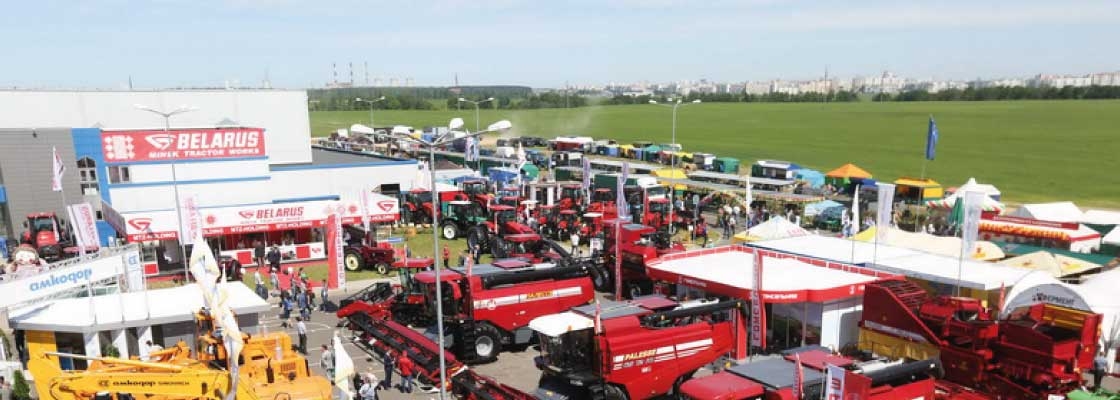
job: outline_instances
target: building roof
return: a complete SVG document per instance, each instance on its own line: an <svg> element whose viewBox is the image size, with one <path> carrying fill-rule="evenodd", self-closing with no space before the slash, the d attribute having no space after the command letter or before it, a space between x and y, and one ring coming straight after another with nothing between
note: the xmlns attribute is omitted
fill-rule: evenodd
<svg viewBox="0 0 1120 400"><path fill-rule="evenodd" d="M312 146L312 161L310 165L322 167L325 166L348 166L387 163L416 163L416 161L355 151L351 151L317 146ZM279 166L280 169L293 166Z"/></svg>
<svg viewBox="0 0 1120 400"><path fill-rule="evenodd" d="M893 276L854 266L771 252L763 256L762 296L765 301L778 303L812 301L819 302L845 298L862 293L864 284ZM755 251L764 251L743 246L733 245L666 255L647 264L647 273L653 278L699 288L711 293L747 299L754 284L755 268Z"/></svg>
<svg viewBox="0 0 1120 400"><path fill-rule="evenodd" d="M921 179L904 177L898 179L894 181L894 184L921 188L940 187L941 185L937 182L931 179Z"/></svg>
<svg viewBox="0 0 1120 400"><path fill-rule="evenodd" d="M1094 210L1087 210L1078 221L1082 223L1100 225L1120 225L1120 212L1116 211Z"/></svg>
<svg viewBox="0 0 1120 400"><path fill-rule="evenodd" d="M959 279L957 275L959 258L932 254L910 249L881 244L876 244L825 236L811 235L766 241L752 242L751 246L804 255L827 260L865 265L869 268L949 285L955 285ZM1029 270L983 262L965 260L962 264L960 279L961 286L975 289L988 290L998 289L1003 285L1012 285L1029 272Z"/></svg>
<svg viewBox="0 0 1120 400"><path fill-rule="evenodd" d="M92 332L188 321L193 321L193 313L205 305L201 290L195 285L188 285L173 288L94 296L91 303L89 298L72 298L56 300L11 311L9 315L9 323L14 329L68 332ZM270 305L242 283L233 282L221 284L226 288L232 310L239 315L244 315L270 311Z"/></svg>

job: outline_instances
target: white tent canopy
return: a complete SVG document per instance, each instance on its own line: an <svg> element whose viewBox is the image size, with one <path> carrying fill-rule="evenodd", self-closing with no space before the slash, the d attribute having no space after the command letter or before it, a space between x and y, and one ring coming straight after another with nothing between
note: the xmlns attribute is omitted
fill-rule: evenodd
<svg viewBox="0 0 1120 400"><path fill-rule="evenodd" d="M746 230L746 235L761 240L766 240L800 236L810 235L811 233L781 216L775 216L769 220Z"/></svg>
<svg viewBox="0 0 1120 400"><path fill-rule="evenodd" d="M1083 215L1079 222L1087 224L1106 225L1120 225L1120 212L1115 211L1095 210L1088 210Z"/></svg>
<svg viewBox="0 0 1120 400"><path fill-rule="evenodd" d="M1120 227L1115 228L1102 238L1102 244L1120 245Z"/></svg>
<svg viewBox="0 0 1120 400"><path fill-rule="evenodd" d="M1029 204L1025 204L1009 215L1017 217L1028 218L1039 220L1057 222L1077 222L1082 219L1083 213L1073 202L1062 202Z"/></svg>
<svg viewBox="0 0 1120 400"><path fill-rule="evenodd" d="M1001 192L996 186L989 184L978 184L975 178L969 178L969 180L964 184L957 188L956 193L975 192L979 192L983 193L994 200L1000 200Z"/></svg>

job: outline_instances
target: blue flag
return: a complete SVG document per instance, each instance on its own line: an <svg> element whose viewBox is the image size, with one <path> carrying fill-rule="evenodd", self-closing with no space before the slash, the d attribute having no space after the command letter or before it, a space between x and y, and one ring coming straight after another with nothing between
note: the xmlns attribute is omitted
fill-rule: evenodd
<svg viewBox="0 0 1120 400"><path fill-rule="evenodd" d="M939 133L935 121L931 115L929 121L927 135L927 141L925 154L926 160L934 160L935 156L937 141L938 143Z"/></svg>

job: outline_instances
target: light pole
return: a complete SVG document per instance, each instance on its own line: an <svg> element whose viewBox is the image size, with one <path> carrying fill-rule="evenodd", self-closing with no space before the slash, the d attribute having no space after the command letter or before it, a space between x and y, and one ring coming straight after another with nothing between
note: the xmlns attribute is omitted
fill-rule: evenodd
<svg viewBox="0 0 1120 400"><path fill-rule="evenodd" d="M379 98L370 100L370 99L363 100L361 97L355 99L355 102L365 102L369 104L370 108L370 127L376 134L376 128L374 122L374 107L375 103L385 100L385 96L380 96Z"/></svg>
<svg viewBox="0 0 1120 400"><path fill-rule="evenodd" d="M180 199L177 182L176 165L172 158L171 167L174 198L179 228L177 232L181 253L180 259L184 268L184 282L190 282L190 277L185 242L182 216L182 212L180 206ZM169 135L170 125L170 118L175 115L197 110L197 108L183 105L173 111L162 111L143 105L135 104L134 108L159 115L165 119L164 133Z"/></svg>
<svg viewBox="0 0 1120 400"><path fill-rule="evenodd" d="M672 144L677 145L675 137L677 116L677 109L682 106L701 103L700 98L688 103L683 103L679 97L674 101L671 97L667 100L672 104L660 104L655 100L649 100L649 104L659 105L672 108ZM675 206L675 184L670 184L670 204L668 216L670 228L670 235L672 235L673 213ZM675 151L671 158L671 170L675 178L675 160L679 151Z"/></svg>
<svg viewBox="0 0 1120 400"><path fill-rule="evenodd" d="M434 222L439 221L439 213L440 207L438 190L436 186L435 150L439 147L460 139L479 136L486 133L497 132L510 129L513 125L507 120L502 120L488 126L488 130L472 132L462 137L456 137L450 132L462 128L463 124L462 118L455 118L450 121L448 133L428 141L421 140L398 132L392 133L400 139L410 141L428 149L429 155L430 189L432 194L433 224L432 230L433 240L433 253L435 280L435 296L437 319L438 353L440 373L440 382L439 387L441 400L447 400L446 388L447 382L446 360L444 352L445 347L441 283L441 276L442 262L439 247L439 234Z"/></svg>
<svg viewBox="0 0 1120 400"><path fill-rule="evenodd" d="M483 100L477 101L468 100L464 98L458 98L458 102L465 102L473 104L475 106L476 114L476 131L480 130L479 125L479 106L484 103L496 100L492 97L488 98Z"/></svg>

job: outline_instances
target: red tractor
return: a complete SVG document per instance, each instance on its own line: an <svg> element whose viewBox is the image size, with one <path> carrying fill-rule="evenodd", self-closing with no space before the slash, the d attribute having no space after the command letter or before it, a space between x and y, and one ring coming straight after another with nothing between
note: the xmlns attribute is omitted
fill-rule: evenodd
<svg viewBox="0 0 1120 400"><path fill-rule="evenodd" d="M860 337L860 349L895 358L937 358L946 368L945 381L988 394L995 398L1013 400L1044 399L1051 395L1063 395L1083 385L1082 372L1090 369L1096 351L1102 318L1100 314L1043 303L1015 310L1001 321L977 299L947 296L931 297L914 283L905 280L867 284L864 298Z"/></svg>
<svg viewBox="0 0 1120 400"><path fill-rule="evenodd" d="M428 224L432 223L433 213L433 207L431 191L426 189L416 189L401 194L400 205L401 221L406 223L423 224ZM467 195L461 191L439 191L439 198L440 202L462 201L467 199Z"/></svg>
<svg viewBox="0 0 1120 400"><path fill-rule="evenodd" d="M564 210L559 210L558 217L556 224L556 228L553 232L556 240L567 240L572 231L579 228L580 222L580 214L575 210L568 209Z"/></svg>
<svg viewBox="0 0 1120 400"><path fill-rule="evenodd" d="M516 208L504 205L494 205L490 207L492 218L471 228L467 235L468 244L473 247L477 245L481 253L489 253L495 248L503 246L500 242L505 235L535 233L532 228L523 223L519 222ZM495 257L502 258L497 253Z"/></svg>
<svg viewBox="0 0 1120 400"><path fill-rule="evenodd" d="M621 255L621 263L623 294L632 298L653 293L655 286L646 274L646 263L666 254L686 251L681 243L673 243L668 233L645 225L624 223L617 229L620 240L615 240L615 220L605 222L603 232L605 238L603 251L595 261L604 270L609 271L605 281L595 281L596 288L601 291L613 291L615 275L616 253Z"/></svg>
<svg viewBox="0 0 1120 400"><path fill-rule="evenodd" d="M557 204L561 210L575 210L578 212L582 212L585 206L585 192L581 183L565 183L560 185L559 197L557 200Z"/></svg>
<svg viewBox="0 0 1120 400"><path fill-rule="evenodd" d="M353 241L345 244L343 260L344 268L349 271L358 271L370 268L383 275L387 275L391 270L401 268L427 267L433 265L433 258L406 258L400 250L394 249L390 243L373 241L373 245L368 245L363 241ZM366 237L364 229L350 226L343 227L351 232L352 237Z"/></svg>
<svg viewBox="0 0 1120 400"><path fill-rule="evenodd" d="M557 234L559 221L559 211L555 205L535 205L532 216L537 221L538 229L538 233L543 237L554 239L558 238Z"/></svg>
<svg viewBox="0 0 1120 400"><path fill-rule="evenodd" d="M540 399L581 399L604 400L648 399L668 394L678 394L680 387L700 369L720 359L733 350L735 343L735 318L743 318L747 310L743 300L675 302L660 296L648 296L625 302L607 302L596 305L585 305L563 313L544 316L532 320L530 326L538 335L541 355L535 358L535 364L542 373L540 384L535 393Z"/></svg>
<svg viewBox="0 0 1120 400"><path fill-rule="evenodd" d="M21 243L30 245L35 248L41 258L49 262L54 262L73 255L73 253L67 253L66 248L73 246L65 221L60 221L54 212L30 213L23 225L26 229L21 235Z"/></svg>
<svg viewBox="0 0 1120 400"><path fill-rule="evenodd" d="M603 219L604 221L604 214L596 212L588 212L583 214L582 222L580 225L580 230L581 242L585 243L592 238L603 234L604 228Z"/></svg>
<svg viewBox="0 0 1120 400"><path fill-rule="evenodd" d="M817 346L807 346L784 351L781 358L766 358L732 366L721 372L691 380L680 387L682 398L693 400L797 400L794 394L796 367L795 355L800 358L802 370L801 393L803 399L820 399L828 387L843 393L831 393L838 399L888 400L935 399L935 380L942 372L940 363L936 359L907 362L891 362L880 359L856 360L832 354L828 348ZM829 366L839 367L834 375L827 376Z"/></svg>
<svg viewBox="0 0 1120 400"><path fill-rule="evenodd" d="M508 259L489 264L480 264L469 268L457 267L444 270L441 276L445 333L450 337L447 343L459 359L469 363L480 363L494 361L503 348L525 348L533 337L528 322L539 316L561 312L575 306L586 304L595 296L589 275L596 273L590 264L565 261L555 264L532 264L516 259ZM394 296L384 283L365 298L349 302L338 311L339 318L365 318L392 319L414 324L429 325L435 321L435 271L423 271L413 276L407 290Z"/></svg>
<svg viewBox="0 0 1120 400"><path fill-rule="evenodd" d="M489 207L493 202L495 196L488 189L488 183L483 180L466 180L461 182L460 187L467 197L467 200L472 201L480 205L484 208Z"/></svg>
<svg viewBox="0 0 1120 400"><path fill-rule="evenodd" d="M594 191L592 195L591 202L587 208L587 212L595 212L602 213L604 218L611 219L617 218L617 204L612 189L600 188Z"/></svg>

